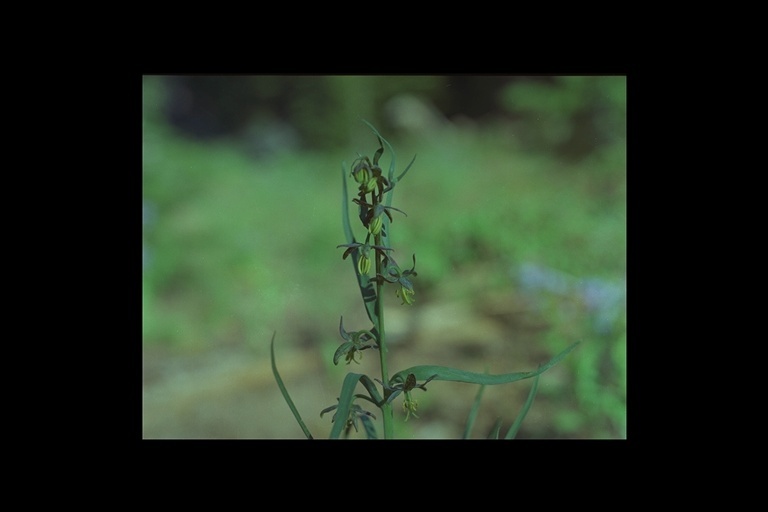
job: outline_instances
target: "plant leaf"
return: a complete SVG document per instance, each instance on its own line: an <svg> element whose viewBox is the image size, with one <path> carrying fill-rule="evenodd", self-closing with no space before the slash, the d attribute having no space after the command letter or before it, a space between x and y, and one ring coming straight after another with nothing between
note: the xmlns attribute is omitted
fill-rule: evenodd
<svg viewBox="0 0 768 512"><path fill-rule="evenodd" d="M416 158L416 156L415 154L412 160L405 169L400 175L397 179L397 182L401 181L402 179L408 171L414 162Z"/></svg>
<svg viewBox="0 0 768 512"><path fill-rule="evenodd" d="M274 343L276 331L273 334L270 347L272 371L282 394L294 416L308 439L314 439L301 417L298 411L289 395L287 390L280 376L276 366L274 351Z"/></svg>
<svg viewBox="0 0 768 512"><path fill-rule="evenodd" d="M330 439L338 439L343 431L351 409L351 405L354 398L354 391L357 384L362 375L354 373L348 373L345 378L342 386L341 393L338 399L338 405L336 415L336 419L331 430Z"/></svg>
<svg viewBox="0 0 768 512"><path fill-rule="evenodd" d="M389 143L376 129L373 125L364 119L362 120L374 133L379 139L385 143L391 154L391 161L388 173L388 179L392 184L393 182L395 166L395 153L392 147Z"/></svg>
<svg viewBox="0 0 768 512"><path fill-rule="evenodd" d="M378 317L375 310L376 294L373 286L370 280L366 275L360 274L358 266L359 255L359 251L356 250L351 252L351 260L361 293L368 317L374 325L378 325ZM347 186L345 165L342 164L343 189L342 200L342 221L346 239L348 244L356 243L350 222L349 214Z"/></svg>
<svg viewBox="0 0 768 512"><path fill-rule="evenodd" d="M523 420L527 414L534 400L538 387L540 375L536 375L532 388L524 405L515 421L506 434L505 439L514 439L518 431Z"/></svg>
<svg viewBox="0 0 768 512"><path fill-rule="evenodd" d="M463 436L463 439L469 439L470 434L477 416L481 400L486 386L482 384L479 388L468 416L467 422Z"/></svg>
<svg viewBox="0 0 768 512"><path fill-rule="evenodd" d="M354 243L355 241L349 218L348 198L345 163L342 163L343 192L342 195L342 221L346 239L348 244Z"/></svg>
<svg viewBox="0 0 768 512"><path fill-rule="evenodd" d="M320 414L321 419L323 415L331 411L335 410L338 406L339 405L333 405L323 409L320 413Z"/></svg>
<svg viewBox="0 0 768 512"><path fill-rule="evenodd" d="M380 405L383 399L379 393L374 382L366 375L361 375L360 382L365 388L368 392L370 396L372 401L378 406Z"/></svg>
<svg viewBox="0 0 768 512"><path fill-rule="evenodd" d="M490 432L489 431L488 439L491 439L498 440L498 437L500 430L502 422L501 418L498 418L495 422Z"/></svg>
<svg viewBox="0 0 768 512"><path fill-rule="evenodd" d="M366 311L369 318L374 325L378 325L378 316L376 312L376 294L372 281L366 276L359 273L358 268L357 261L359 257L357 253L353 253L352 257L355 273L357 277L359 286Z"/></svg>
<svg viewBox="0 0 768 512"><path fill-rule="evenodd" d="M545 364L533 371L527 372L518 372L503 374L476 373L443 366L425 365L415 366L396 373L390 380L390 386L404 382L409 373L413 373L417 380L425 380L431 377L435 380L462 382L487 385L505 384L537 376L556 364L577 346L581 342L577 341Z"/></svg>

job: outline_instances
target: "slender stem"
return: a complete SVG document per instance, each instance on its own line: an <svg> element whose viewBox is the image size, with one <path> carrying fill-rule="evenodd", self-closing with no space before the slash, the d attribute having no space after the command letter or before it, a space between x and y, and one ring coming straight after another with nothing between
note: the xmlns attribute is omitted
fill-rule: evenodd
<svg viewBox="0 0 768 512"><path fill-rule="evenodd" d="M378 320L377 328L379 337L378 338L382 382L388 383L389 379L388 375L386 354L387 350L384 323L384 310L382 290L383 285L380 281L377 283L376 298L376 313ZM384 433L384 439L390 439L394 437L393 426L393 416L392 405L391 402L385 404L381 407L383 419ZM378 251L374 251L375 255L376 271L376 275L382 275L382 257ZM375 235L375 245L381 245L381 234ZM386 388L383 391L385 402L390 393Z"/></svg>

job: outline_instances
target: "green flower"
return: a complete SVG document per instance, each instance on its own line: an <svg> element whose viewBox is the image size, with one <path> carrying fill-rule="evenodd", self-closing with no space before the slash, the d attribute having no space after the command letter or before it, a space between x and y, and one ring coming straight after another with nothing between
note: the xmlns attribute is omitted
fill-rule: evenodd
<svg viewBox="0 0 768 512"><path fill-rule="evenodd" d="M377 151L372 163L367 156L361 156L353 162L351 174L355 181L360 185L360 189L363 194L373 192L378 186L379 192L378 197L381 198L384 192L391 189L389 181L383 176L381 168L378 164L378 160L381 155L381 151Z"/></svg>
<svg viewBox="0 0 768 512"><path fill-rule="evenodd" d="M357 427L358 421L359 418L365 423L366 421L370 422L370 418L376 419L376 416L372 413L363 409L360 405L353 403L350 406L349 414L345 424L345 435L348 435L353 427L357 433L358 429ZM338 408L338 404L325 408L320 414L321 419L324 414L325 414ZM334 422L337 420L336 414L335 413L330 421Z"/></svg>
<svg viewBox="0 0 768 512"><path fill-rule="evenodd" d="M387 265L385 271L385 275L379 274L372 279L381 284L385 281L391 283L398 283L400 286L395 294L403 299L402 304L412 305L415 302L413 285L409 276L417 276L415 269L415 253L413 256L413 267L409 270L402 271L395 260L390 255L386 255L387 261L392 263Z"/></svg>
<svg viewBox="0 0 768 512"><path fill-rule="evenodd" d="M362 359L362 351L371 348L378 348L374 334L369 330L362 330L355 332L347 332L343 327L343 318L341 316L339 330L341 337L346 341L338 347L333 358L334 365L337 365L343 355L347 364L353 361L359 364L359 360Z"/></svg>
<svg viewBox="0 0 768 512"><path fill-rule="evenodd" d="M388 217L390 222L394 221L389 210L395 210L407 216L407 214L397 208L390 206L386 206L380 203L372 204L365 201L361 198L356 198L352 201L360 206L360 218L364 226L368 227L370 232L375 235L379 233L381 229L381 215L384 214Z"/></svg>
<svg viewBox="0 0 768 512"><path fill-rule="evenodd" d="M353 166L351 174L355 181L360 184L367 184L371 177L370 167L370 163L367 157L361 157L353 162ZM360 162L358 163L355 166L355 162Z"/></svg>
<svg viewBox="0 0 768 512"><path fill-rule="evenodd" d="M403 409L406 413L406 421L411 414L418 419L418 415L414 412L418 409L418 402L411 395L411 391L416 388L427 391L426 384L438 376L433 375L427 379L421 384L418 384L413 373L409 373L404 382L401 377L393 378L389 385L386 385L376 378L375 380L381 384L385 390L389 391L389 396L384 403L388 403L401 393L405 394Z"/></svg>
<svg viewBox="0 0 768 512"><path fill-rule="evenodd" d="M403 305L403 304L412 305L415 301L414 297L415 293L412 288L410 289L403 285L402 284L396 293L397 296L402 298L403 302L400 304Z"/></svg>
<svg viewBox="0 0 768 512"><path fill-rule="evenodd" d="M374 190L378 182L378 178L371 178L367 183L363 189L364 193L368 193Z"/></svg>
<svg viewBox="0 0 768 512"><path fill-rule="evenodd" d="M343 254L343 259L346 259L353 251L358 251L357 271L362 275L368 275L371 267L371 260L368 255L371 249L373 249L383 256L387 256L385 251L392 251L393 249L382 246L369 244L369 243L362 244L357 242L349 244L342 244L337 246L337 248L344 247L348 247Z"/></svg>
<svg viewBox="0 0 768 512"><path fill-rule="evenodd" d="M410 392L405 392L406 397L403 403L403 409L406 413L406 418L405 420L406 422L411 414L416 418L420 417L416 413L418 406L418 402L410 396Z"/></svg>

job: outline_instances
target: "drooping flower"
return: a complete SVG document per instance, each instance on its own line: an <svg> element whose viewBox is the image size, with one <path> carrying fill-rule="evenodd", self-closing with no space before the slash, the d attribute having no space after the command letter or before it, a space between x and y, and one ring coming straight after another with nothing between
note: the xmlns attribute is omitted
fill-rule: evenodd
<svg viewBox="0 0 768 512"><path fill-rule="evenodd" d="M403 300L402 304L412 305L415 302L413 285L409 276L417 276L415 269L415 253L413 256L413 267L409 270L403 271L391 255L386 255L387 264L383 275L379 273L373 280L382 283L385 281L391 283L398 283L399 285L396 295Z"/></svg>
<svg viewBox="0 0 768 512"><path fill-rule="evenodd" d="M340 318L339 332L341 336L345 341L337 349L333 357L334 365L337 365L343 355L347 364L353 361L359 364L359 360L362 359L362 351L371 348L378 348L378 346L376 338L371 330L362 330L354 332L347 332L343 326L343 317Z"/></svg>
<svg viewBox="0 0 768 512"><path fill-rule="evenodd" d="M403 300L402 304L412 305L415 301L414 297L415 293L412 288L408 289L405 285L401 285L396 294L399 297Z"/></svg>
<svg viewBox="0 0 768 512"><path fill-rule="evenodd" d="M410 392L405 392L405 398L403 404L403 409L406 413L406 417L405 421L407 421L410 415L412 415L417 418L420 417L416 413L418 406L418 401L412 398Z"/></svg>
<svg viewBox="0 0 768 512"><path fill-rule="evenodd" d="M343 259L345 259L355 251L358 251L357 269L360 274L367 275L370 271L372 262L369 253L372 248L381 255L386 256L386 251L392 251L393 249L386 247L367 243L370 237L369 237L364 244L357 242L349 244L341 244L336 247L338 248L343 247L347 248L343 254Z"/></svg>

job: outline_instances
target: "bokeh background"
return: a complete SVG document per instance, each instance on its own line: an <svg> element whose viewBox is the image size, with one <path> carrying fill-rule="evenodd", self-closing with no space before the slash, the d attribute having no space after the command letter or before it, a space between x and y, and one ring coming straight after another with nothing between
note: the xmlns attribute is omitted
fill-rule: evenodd
<svg viewBox="0 0 768 512"><path fill-rule="evenodd" d="M396 213L390 232L399 263L405 265L417 254L416 304L403 307L390 287L385 318L391 345L390 372L418 364L440 364L472 371L499 373L532 370L575 341L583 343L562 362L542 375L536 400L517 438L626 438L626 76L144 76L143 81L143 438L304 438L275 383L269 363L269 341L276 330L276 360L287 387L315 438L327 437L332 423L318 413L335 402L347 371L379 376L377 354L367 350L360 364L333 366L340 315L349 331L369 327L350 261L342 261L341 170L360 154L372 156L379 144L361 118L374 124L396 151L397 174L417 155L414 165L395 191L393 204L409 216ZM460 438L478 385L434 382L413 394L419 401L419 418L405 419L399 398L395 404L396 432L401 438ZM533 381L486 388L472 438L484 438L500 418L502 437L521 408ZM381 162L387 170L392 155L386 152Z"/></svg>

